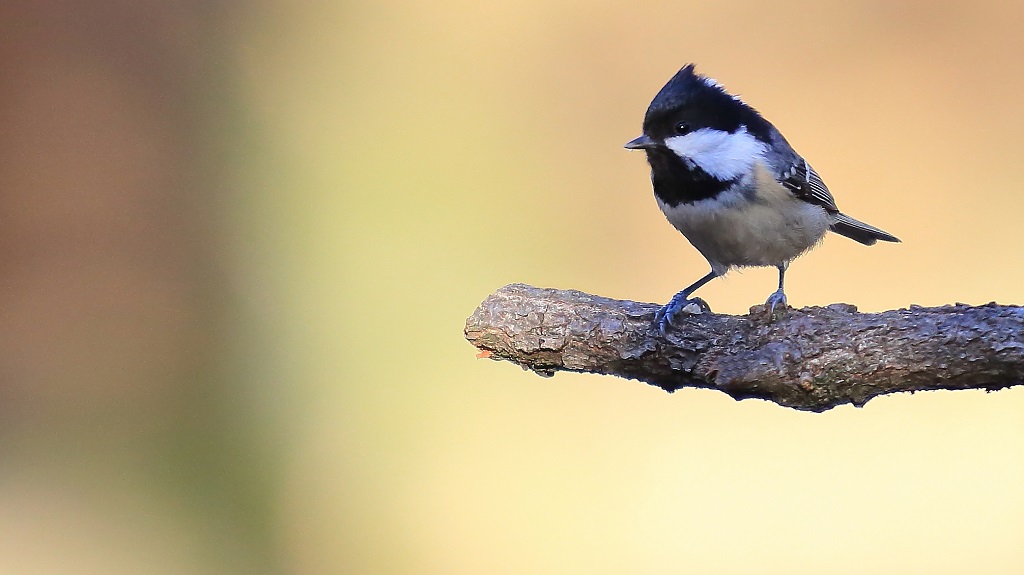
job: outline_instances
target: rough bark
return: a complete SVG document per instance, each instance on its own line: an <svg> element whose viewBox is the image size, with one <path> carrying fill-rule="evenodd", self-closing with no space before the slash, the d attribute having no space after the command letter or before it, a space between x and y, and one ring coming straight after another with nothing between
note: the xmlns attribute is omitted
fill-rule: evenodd
<svg viewBox="0 0 1024 575"><path fill-rule="evenodd" d="M512 283L486 298L466 322L465 337L488 358L510 361L545 376L561 370L605 374L643 381L671 392L684 387L717 389L737 399L760 398L800 410L823 411L849 402L860 407L875 396L898 392L947 389L999 389L1024 383L1024 307L992 304L975 307L959 304L937 308L914 307L877 313L859 313L853 305L844 304L784 310L771 317L764 306L754 306L745 317L710 313L677 317L674 327L663 337L652 323L658 305L610 299L572 290L547 289Z"/></svg>

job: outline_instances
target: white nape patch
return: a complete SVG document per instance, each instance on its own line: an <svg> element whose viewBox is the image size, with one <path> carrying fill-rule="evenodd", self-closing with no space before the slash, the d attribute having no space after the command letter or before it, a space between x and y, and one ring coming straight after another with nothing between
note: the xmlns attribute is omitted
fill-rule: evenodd
<svg viewBox="0 0 1024 575"><path fill-rule="evenodd" d="M665 138L665 145L683 159L696 165L712 176L721 180L730 180L746 175L755 163L762 160L768 146L747 132L746 126L742 126L734 133L709 128L702 128L687 134Z"/></svg>
<svg viewBox="0 0 1024 575"><path fill-rule="evenodd" d="M702 76L701 79L705 85L712 88L716 88L720 89L724 91L724 87L718 82L714 79L706 76Z"/></svg>
<svg viewBox="0 0 1024 575"><path fill-rule="evenodd" d="M737 96L727 91L724 86L714 79L706 76L700 76L701 81L708 87L716 89L727 95L735 101L738 102L743 103L741 99Z"/></svg>

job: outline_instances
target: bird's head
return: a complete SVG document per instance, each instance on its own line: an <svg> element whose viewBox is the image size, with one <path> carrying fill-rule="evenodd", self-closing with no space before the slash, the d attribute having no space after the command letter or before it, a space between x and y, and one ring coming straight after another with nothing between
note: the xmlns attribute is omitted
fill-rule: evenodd
<svg viewBox="0 0 1024 575"><path fill-rule="evenodd" d="M692 63L679 70L658 93L648 107L643 124L643 135L627 143L625 148L645 150L653 167L671 153L691 169L698 167L712 177L722 180L734 179L749 169L751 164L763 155L771 137L772 127L758 112L730 93L714 80L696 73Z"/></svg>

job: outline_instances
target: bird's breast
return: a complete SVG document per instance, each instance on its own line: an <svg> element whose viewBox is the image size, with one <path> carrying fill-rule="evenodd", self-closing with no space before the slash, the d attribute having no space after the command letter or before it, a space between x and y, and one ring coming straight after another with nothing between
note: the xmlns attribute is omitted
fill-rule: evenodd
<svg viewBox="0 0 1024 575"><path fill-rule="evenodd" d="M791 260L818 243L828 229L829 217L823 208L798 199L778 182L764 167L759 165L754 171L753 177L742 183L713 197L690 203L682 203L672 206L658 198L659 206L668 219L709 261L720 273L733 266L774 266Z"/></svg>

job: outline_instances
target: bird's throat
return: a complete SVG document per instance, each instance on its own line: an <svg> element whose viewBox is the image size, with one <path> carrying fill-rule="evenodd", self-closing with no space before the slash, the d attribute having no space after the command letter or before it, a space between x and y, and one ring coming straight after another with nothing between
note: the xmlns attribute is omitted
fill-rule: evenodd
<svg viewBox="0 0 1024 575"><path fill-rule="evenodd" d="M648 160L651 166L652 181L655 195L664 203L670 206L694 202L715 197L735 183L735 180L722 180L712 176L695 164L687 163L670 151L653 149L647 152Z"/></svg>

